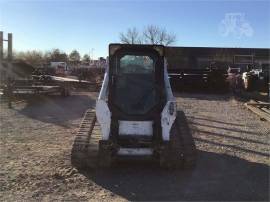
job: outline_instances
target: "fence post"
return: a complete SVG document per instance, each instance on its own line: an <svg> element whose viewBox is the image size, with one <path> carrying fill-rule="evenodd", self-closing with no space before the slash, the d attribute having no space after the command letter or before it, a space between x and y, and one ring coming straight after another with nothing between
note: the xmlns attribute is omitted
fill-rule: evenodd
<svg viewBox="0 0 270 202"><path fill-rule="evenodd" d="M4 32L0 31L0 61L4 60L3 59L3 33Z"/></svg>

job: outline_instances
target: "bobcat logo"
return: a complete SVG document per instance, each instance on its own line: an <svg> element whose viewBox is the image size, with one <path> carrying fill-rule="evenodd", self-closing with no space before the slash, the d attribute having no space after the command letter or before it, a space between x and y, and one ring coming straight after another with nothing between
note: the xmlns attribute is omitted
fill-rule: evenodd
<svg viewBox="0 0 270 202"><path fill-rule="evenodd" d="M240 38L244 36L248 37L252 37L254 33L254 31L250 24L249 23L245 18L245 17L244 13L228 13L224 15L226 16L225 17L221 22L219 27L219 31L222 36L226 37L230 35L232 35L238 38Z"/></svg>

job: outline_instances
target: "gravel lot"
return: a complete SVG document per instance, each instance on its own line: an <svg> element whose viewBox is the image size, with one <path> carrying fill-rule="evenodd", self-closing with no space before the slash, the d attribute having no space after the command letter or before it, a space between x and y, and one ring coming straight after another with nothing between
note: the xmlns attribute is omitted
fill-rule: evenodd
<svg viewBox="0 0 270 202"><path fill-rule="evenodd" d="M70 165L70 153L73 140L79 123L86 109L94 106L97 93L82 93L78 92L67 98L56 96L36 99L30 102L20 102L15 104L13 109L8 109L2 102L0 113L0 153L0 201L29 200L105 200L117 201L136 200L221 200L225 201L230 200L269 201L269 144L270 126L269 122L260 121L258 117L244 107L242 102L238 101L227 95L191 94L180 93L176 94L179 108L184 110L191 127L198 151L197 166L191 170L168 171L159 169L156 165L135 164L124 164L107 171L78 171Z"/></svg>

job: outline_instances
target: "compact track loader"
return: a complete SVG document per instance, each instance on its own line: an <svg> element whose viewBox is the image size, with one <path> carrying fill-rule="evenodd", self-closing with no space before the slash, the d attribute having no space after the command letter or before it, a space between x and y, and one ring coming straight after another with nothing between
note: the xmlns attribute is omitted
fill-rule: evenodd
<svg viewBox="0 0 270 202"><path fill-rule="evenodd" d="M146 159L158 161L161 167L168 168L189 167L194 165L196 153L195 145L188 127L187 121L183 112L177 110L176 100L172 93L168 75L166 61L164 56L165 52L164 46L158 45L143 45L109 44L109 65L104 76L103 83L96 104L96 111L90 109L86 112L74 141L71 156L72 164L78 167L109 167L114 163L122 159Z"/></svg>

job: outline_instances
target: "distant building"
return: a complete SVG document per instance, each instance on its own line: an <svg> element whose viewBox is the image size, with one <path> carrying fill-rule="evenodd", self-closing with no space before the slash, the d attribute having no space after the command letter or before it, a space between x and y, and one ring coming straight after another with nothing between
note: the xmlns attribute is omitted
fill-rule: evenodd
<svg viewBox="0 0 270 202"><path fill-rule="evenodd" d="M106 64L106 59L105 59L101 57L97 60L90 60L90 62L88 64L84 63L83 63L80 65L78 66L81 68L105 68Z"/></svg>
<svg viewBox="0 0 270 202"><path fill-rule="evenodd" d="M55 70L55 74L58 75L63 75L67 74L69 70L68 66L66 62L50 62L50 68L54 68Z"/></svg>
<svg viewBox="0 0 270 202"><path fill-rule="evenodd" d="M100 58L96 60L84 61L79 61L81 62L76 64L70 63L69 64L70 69L76 69L81 68L85 69L90 68L105 68L106 64L106 59L105 59L101 57Z"/></svg>

